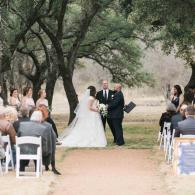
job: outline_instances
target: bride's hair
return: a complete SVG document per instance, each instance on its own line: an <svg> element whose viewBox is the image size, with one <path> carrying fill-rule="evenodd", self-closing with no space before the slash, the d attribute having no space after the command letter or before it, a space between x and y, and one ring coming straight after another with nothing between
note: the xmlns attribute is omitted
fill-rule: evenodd
<svg viewBox="0 0 195 195"><path fill-rule="evenodd" d="M96 88L93 86L88 86L90 87L86 88L90 90L90 96L91 96L95 97L96 93Z"/></svg>

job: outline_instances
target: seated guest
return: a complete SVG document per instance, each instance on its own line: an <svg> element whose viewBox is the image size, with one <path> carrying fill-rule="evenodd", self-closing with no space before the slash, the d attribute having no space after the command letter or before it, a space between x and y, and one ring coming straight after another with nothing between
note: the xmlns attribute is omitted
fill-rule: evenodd
<svg viewBox="0 0 195 195"><path fill-rule="evenodd" d="M169 102L168 104L167 102L166 111L167 112L162 113L159 123L160 127L161 127L160 131L162 134L163 130L164 122L171 122L171 120L172 116L176 114L176 109L175 105Z"/></svg>
<svg viewBox="0 0 195 195"><path fill-rule="evenodd" d="M57 141L56 136L56 135L52 127L52 123L51 125L48 121L47 123L47 119L48 115L47 110L43 109L45 107L40 107L42 108L39 108L42 113L43 118L42 120L42 124L46 126L49 131L50 129L50 133L51 132L53 136L52 137L52 141L51 139L52 143L52 144L54 148L54 152L55 150L55 142L57 146L56 139ZM52 167L55 167L55 153L52 153L51 159L51 163ZM46 166L46 170L49 170L49 168L50 167ZM54 172L57 170L53 170ZM58 146L60 144L59 142ZM57 172L56 174L58 174Z"/></svg>
<svg viewBox="0 0 195 195"><path fill-rule="evenodd" d="M51 114L49 110L48 101L46 98L46 94L45 90L41 89L40 89L38 93L38 96L39 98L36 103L36 107L39 108L43 109L43 114L45 114L44 117L47 122L51 124L53 129L56 134L57 139L58 138L58 134L56 125L55 124L55 123L51 117ZM59 144L58 140L57 143L58 144Z"/></svg>
<svg viewBox="0 0 195 195"><path fill-rule="evenodd" d="M185 118L185 110L187 107L187 105L186 104L182 104L182 106L180 108L180 112L175 114L175 115L172 116L171 121L171 130L176 129L177 129L178 125L178 122L183 121Z"/></svg>
<svg viewBox="0 0 195 195"><path fill-rule="evenodd" d="M5 114L6 120L7 120L13 124L14 122L18 120L18 113L14 107L8 106L6 107L5 108Z"/></svg>
<svg viewBox="0 0 195 195"><path fill-rule="evenodd" d="M47 171L50 163L52 167L52 171L56 174L61 174L56 170L55 165L55 146L56 138L51 126L46 125L42 124L42 121L43 117L41 111L34 111L30 119L30 121L26 122L21 122L19 127L18 134L19 138L21 136L32 136L37 137L41 136L42 140L42 150L43 164L45 165L46 169ZM21 145L21 152L32 154L35 152L36 148L37 147L29 146L22 147ZM24 161L22 161L21 164L21 171L24 171L24 168L28 162Z"/></svg>
<svg viewBox="0 0 195 195"><path fill-rule="evenodd" d="M7 112L6 108L1 107L0 110L0 131L2 134L3 135L9 135L11 144L11 149L12 151L14 166L16 162L16 153L14 143L15 145L15 139L16 133L14 128L11 122L7 120L6 116L6 112Z"/></svg>
<svg viewBox="0 0 195 195"><path fill-rule="evenodd" d="M2 134L3 135L9 135L10 137L11 144L14 145L15 143L15 139L16 133L14 128L11 122L9 122L6 118L6 109L4 108L0 108L0 131Z"/></svg>
<svg viewBox="0 0 195 195"><path fill-rule="evenodd" d="M20 111L20 115L17 121L14 122L13 125L16 132L17 133L19 128L20 122L30 121L28 120L30 120L29 115L29 110L26 108L21 108Z"/></svg>
<svg viewBox="0 0 195 195"><path fill-rule="evenodd" d="M40 104L38 108L40 110L41 110L43 115L44 121L46 121L51 124L53 129L55 133L57 138L58 138L58 134L56 125L55 124L55 123L51 117L51 116L48 109L44 104ZM57 144L59 144L61 143L57 141Z"/></svg>
<svg viewBox="0 0 195 195"><path fill-rule="evenodd" d="M191 105L189 105L185 110L185 115L186 119L183 121L178 122L178 128L177 128L175 133L175 137L179 137L181 135L179 134L186 135L195 135L195 121L194 117L195 111L193 106Z"/></svg>

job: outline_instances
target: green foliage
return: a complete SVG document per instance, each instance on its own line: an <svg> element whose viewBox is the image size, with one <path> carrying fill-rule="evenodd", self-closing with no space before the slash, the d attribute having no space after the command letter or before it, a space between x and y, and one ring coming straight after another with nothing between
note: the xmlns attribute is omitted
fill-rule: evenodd
<svg viewBox="0 0 195 195"><path fill-rule="evenodd" d="M71 53L76 45L78 44L75 57L77 59L84 57L92 60L96 62L101 66L109 70L113 77L113 81L117 82L121 82L129 86L141 85L142 83L151 84L152 82L151 76L143 71L140 61L141 55L141 51L136 40L136 35L137 25L129 20L126 20L125 16L120 12L120 5L118 0L85 0L67 1L67 5L63 18L62 5L66 1L60 0L51 1L49 0L42 0L43 6L36 10L37 6L41 1L26 0L25 2L21 0L15 0L9 3L8 9L2 9L2 15L6 22L0 40L6 43L8 51L14 45L21 49L27 53L32 52L41 63L46 60L42 44L38 38L33 32L38 33L42 37L50 55L55 54L52 45L51 37L48 36L35 20L41 20L55 37L56 36L63 50L65 62L67 62L70 58ZM83 29L87 26L90 19L88 18L95 9L98 9L92 21L87 28L85 34L81 36ZM21 34L29 25L31 27L22 35L22 39L17 44L17 36ZM59 32L59 28L61 28L62 37L58 36ZM32 17L34 18L35 22L31 22ZM60 23L60 19L62 19L62 23ZM7 62L9 62L7 58L5 58ZM70 69L74 69L74 67L70 67Z"/></svg>
<svg viewBox="0 0 195 195"><path fill-rule="evenodd" d="M109 70L113 77L113 82L120 82L125 84L130 87L135 86L139 86L144 83L150 85L153 83L152 76L148 74L141 70L142 66L140 62L141 54L141 50L135 40L135 35L134 33L135 29L135 25L125 20L124 16L115 10L110 8L105 10L96 17L89 29L86 38L80 48L80 52L81 56L88 58L93 60L103 67Z"/></svg>
<svg viewBox="0 0 195 195"><path fill-rule="evenodd" d="M195 38L194 34L195 30L195 0L188 0L184 1L180 0L171 0L167 1L161 0L137 0L133 2L133 12L129 16L129 18L133 19L135 23L139 24L141 28L153 33L151 35L154 39L157 35L159 41L160 39L163 45L162 48L168 55L172 51L174 51L176 56L181 57L186 60L187 63L191 63L193 56L194 56Z"/></svg>

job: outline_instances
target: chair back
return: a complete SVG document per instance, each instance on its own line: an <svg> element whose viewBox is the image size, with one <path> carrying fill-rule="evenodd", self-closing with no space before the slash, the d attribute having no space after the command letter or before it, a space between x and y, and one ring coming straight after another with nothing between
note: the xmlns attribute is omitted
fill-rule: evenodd
<svg viewBox="0 0 195 195"><path fill-rule="evenodd" d="M185 138L195 138L195 135L191 134L185 134L187 135L180 134L180 137Z"/></svg>
<svg viewBox="0 0 195 195"><path fill-rule="evenodd" d="M37 137L29 136L17 137L16 135L16 146L23 144L31 144L40 145L41 147L41 137Z"/></svg>
<svg viewBox="0 0 195 195"><path fill-rule="evenodd" d="M38 177L41 175L42 175L42 151L41 136L39 137L28 136L18 137L16 135L16 176L17 178L21 176L20 173L21 173L20 168L20 160L36 160L36 171L35 176ZM20 152L20 145L26 145L24 144L31 145L37 145L37 147L36 154L30 154L26 152L22 154ZM23 175L29 174L31 173L27 173L23 172Z"/></svg>

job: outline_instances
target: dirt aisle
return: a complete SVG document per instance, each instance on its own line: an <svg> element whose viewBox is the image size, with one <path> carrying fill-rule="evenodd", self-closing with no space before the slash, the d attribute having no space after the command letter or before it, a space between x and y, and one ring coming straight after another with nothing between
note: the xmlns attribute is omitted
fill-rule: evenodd
<svg viewBox="0 0 195 195"><path fill-rule="evenodd" d="M68 154L63 162L58 165L61 169L63 176L57 181L52 194L58 195L56 194L73 195L141 195L169 195L164 188L162 179L159 174L158 167L157 163L152 160L151 159L152 152L149 150L143 150L113 149L111 150L78 150L72 151Z"/></svg>

